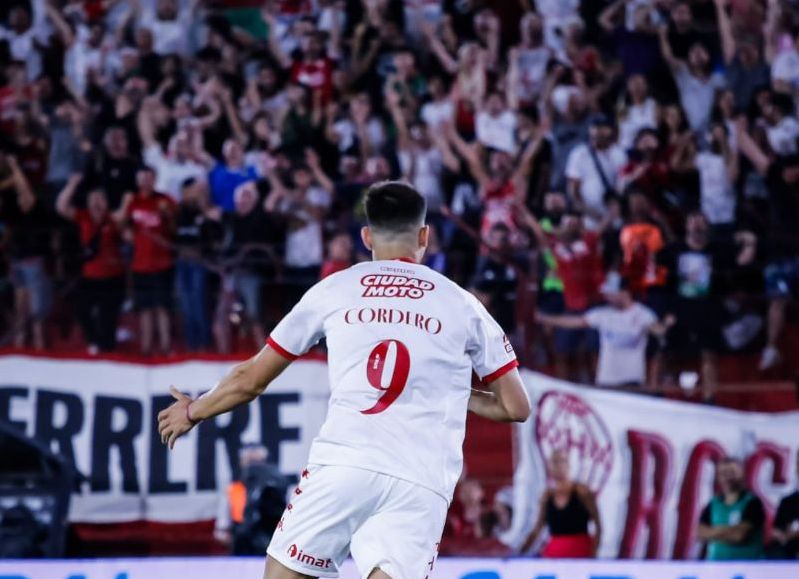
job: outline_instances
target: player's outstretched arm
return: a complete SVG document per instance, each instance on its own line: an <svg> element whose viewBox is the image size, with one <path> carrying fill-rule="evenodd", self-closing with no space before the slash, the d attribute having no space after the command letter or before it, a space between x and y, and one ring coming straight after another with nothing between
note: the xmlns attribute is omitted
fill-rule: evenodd
<svg viewBox="0 0 799 579"><path fill-rule="evenodd" d="M530 415L530 403L518 370L514 369L488 384L488 391L472 389L468 405L469 411L488 419L499 422L524 422Z"/></svg>
<svg viewBox="0 0 799 579"><path fill-rule="evenodd" d="M266 387L292 362L266 345L259 353L248 360L235 366L212 390L195 400L172 387L171 392L176 401L168 408L158 414L158 427L162 442L173 448L176 440L188 432L201 421L229 411L258 397Z"/></svg>

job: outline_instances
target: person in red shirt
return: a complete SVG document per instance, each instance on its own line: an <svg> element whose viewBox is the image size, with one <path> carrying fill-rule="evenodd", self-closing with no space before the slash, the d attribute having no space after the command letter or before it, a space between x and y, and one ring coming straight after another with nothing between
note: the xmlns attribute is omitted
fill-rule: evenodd
<svg viewBox="0 0 799 579"><path fill-rule="evenodd" d="M481 222L481 237L485 239L493 227L500 223L506 226L511 233L511 241L514 246L524 245L524 237L521 233L517 217L516 204L524 204L527 198L529 179L533 165L543 145L544 134L540 127L536 133L524 146L516 159L508 152L497 150L489 150L488 163L484 165L476 143L470 144L465 141L452 126L446 126L444 130L449 142L457 153L464 159L472 176L478 185L480 198L483 204L483 214ZM458 167L458 161L444 159L445 164L453 171Z"/></svg>
<svg viewBox="0 0 799 579"><path fill-rule="evenodd" d="M336 234L328 243L327 248L328 257L323 263L321 270L320 279L323 279L328 276L348 268L353 264L352 256L353 248L353 244L351 236L348 233L345 232Z"/></svg>
<svg viewBox="0 0 799 579"><path fill-rule="evenodd" d="M121 252L122 240L121 229L109 210L109 203L104 191L97 189L90 190L86 197L86 206L83 210L72 205L73 198L83 178L79 173L72 176L58 196L56 206L58 213L76 224L83 253L81 288L79 292L78 314L90 354L112 351L116 345L116 329L125 288L124 282L125 266Z"/></svg>
<svg viewBox="0 0 799 579"><path fill-rule="evenodd" d="M139 314L140 330L140 348L143 355L151 355L154 330L157 326L160 350L164 355L171 351L171 324L169 312L173 304L173 247L175 204L170 197L154 190L155 173L150 167L142 167L137 173L138 193L126 195L121 211L128 228L127 233L133 244L132 272L135 307Z"/></svg>
<svg viewBox="0 0 799 579"><path fill-rule="evenodd" d="M557 230L546 232L532 213L520 203L519 210L523 221L533 232L540 246L551 251L556 263L557 273L562 281L566 314L579 315L600 301L600 288L604 275L599 232L584 230L581 214L573 211L565 213ZM598 347L596 332L590 329L558 329L555 335L555 350L558 355L557 368L560 377L574 381L591 383L593 375L593 360Z"/></svg>
<svg viewBox="0 0 799 579"><path fill-rule="evenodd" d="M284 70L288 71L291 82L299 84L309 89L322 106L326 106L331 100L333 95L333 73L335 69L335 61L327 56L326 38L325 33L317 29L308 30L303 35L300 42L301 57L294 59L283 51L278 38L274 31L278 30L277 17L268 9L264 9L262 15L269 29L269 47L273 56Z"/></svg>

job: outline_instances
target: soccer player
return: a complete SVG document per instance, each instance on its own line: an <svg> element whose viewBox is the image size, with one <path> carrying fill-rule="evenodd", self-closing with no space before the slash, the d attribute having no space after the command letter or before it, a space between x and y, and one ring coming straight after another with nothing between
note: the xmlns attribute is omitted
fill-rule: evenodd
<svg viewBox="0 0 799 579"><path fill-rule="evenodd" d="M467 410L498 422L526 421L531 409L517 368L518 362L505 334L475 297L433 270L419 264L428 242L425 199L415 189L398 181L372 185L365 198L367 223L361 234L374 259L329 276L311 288L272 332L265 347L254 357L238 365L209 392L194 400L172 388L176 402L158 415L160 438L170 447L196 424L254 400L294 360L326 336L331 390L327 418L311 447L309 462L269 546L265 578L337 577L340 564L350 552L363 577L371 579L423 579L431 571L453 491L462 469L462 448ZM489 391L471 389L473 367Z"/></svg>

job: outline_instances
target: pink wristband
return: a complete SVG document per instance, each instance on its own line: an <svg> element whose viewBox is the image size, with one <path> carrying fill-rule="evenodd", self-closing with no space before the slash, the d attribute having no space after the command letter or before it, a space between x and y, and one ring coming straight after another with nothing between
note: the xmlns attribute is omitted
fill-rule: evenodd
<svg viewBox="0 0 799 579"><path fill-rule="evenodd" d="M195 425L202 421L196 420L192 418L190 410L191 403L189 403L186 407L186 417L189 422L193 425Z"/></svg>

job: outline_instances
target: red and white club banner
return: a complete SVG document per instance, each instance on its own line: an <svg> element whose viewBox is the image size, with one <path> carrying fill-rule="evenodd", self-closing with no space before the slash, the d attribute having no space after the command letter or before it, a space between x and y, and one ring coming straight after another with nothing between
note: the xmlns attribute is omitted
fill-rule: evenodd
<svg viewBox="0 0 799 579"><path fill-rule="evenodd" d="M712 494L715 462L726 455L743 458L748 486L763 500L770 520L780 498L797 487L795 455L799 446L799 412L768 414L735 411L574 385L527 371L522 373L534 409L530 421L516 426L516 469L514 479L514 518L512 528L505 538L509 544L520 544L535 517L540 496L547 483L546 460L556 448L567 451L573 478L590 486L597 493L603 531L600 553L601 557L680 559L696 558L699 548L695 539L698 516Z"/></svg>
<svg viewBox="0 0 799 579"><path fill-rule="evenodd" d="M1 356L0 361L0 419L35 438L73 462L85 481L72 497L69 516L72 521L98 523L144 520L168 522L208 520L216 518L242 444L253 442L263 443L283 473L295 479L306 463L311 441L317 435L326 414L329 394L326 362L303 359L291 365L256 402L200 425L168 452L157 434L157 413L171 403L170 384L194 397L212 387L235 363L228 361L191 361L163 364L143 364L96 360L66 360L21 356Z"/></svg>

